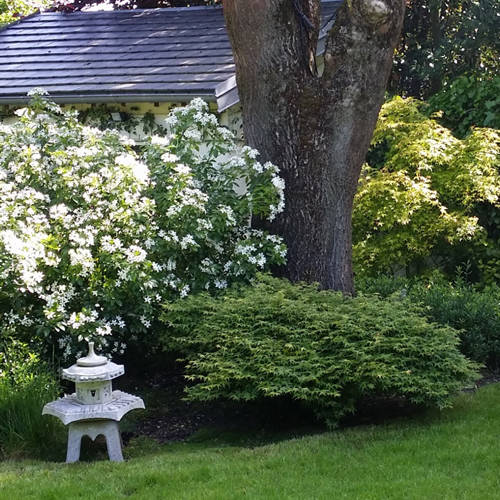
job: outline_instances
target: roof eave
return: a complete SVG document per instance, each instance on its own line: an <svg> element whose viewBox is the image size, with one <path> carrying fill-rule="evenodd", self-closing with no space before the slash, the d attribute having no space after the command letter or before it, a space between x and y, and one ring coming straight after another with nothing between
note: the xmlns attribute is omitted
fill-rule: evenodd
<svg viewBox="0 0 500 500"><path fill-rule="evenodd" d="M86 104L109 103L128 103L151 102L185 102L197 97L202 98L210 102L215 102L216 99L213 93L188 93L184 94L178 93L161 93L156 94L93 94L49 95L50 99L55 102L61 104L73 104L82 103ZM27 96L4 96L0 98L0 105L24 105L28 103L31 98Z"/></svg>

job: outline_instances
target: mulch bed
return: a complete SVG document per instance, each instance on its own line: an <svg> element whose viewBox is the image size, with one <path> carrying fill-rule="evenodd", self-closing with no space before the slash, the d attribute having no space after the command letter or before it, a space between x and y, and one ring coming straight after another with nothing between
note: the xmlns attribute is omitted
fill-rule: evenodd
<svg viewBox="0 0 500 500"><path fill-rule="evenodd" d="M204 403L200 402L191 402L184 400L185 381L181 373L171 373L163 376L156 376L140 384L142 387L146 386L145 393L146 414L135 421L133 431L121 433L125 442L133 437L144 436L152 438L161 443L184 441L201 429L211 428L231 430L251 424L247 405L233 403L217 402ZM140 386L136 384L132 387L127 387L124 389L142 396ZM255 415L251 416L255 420Z"/></svg>

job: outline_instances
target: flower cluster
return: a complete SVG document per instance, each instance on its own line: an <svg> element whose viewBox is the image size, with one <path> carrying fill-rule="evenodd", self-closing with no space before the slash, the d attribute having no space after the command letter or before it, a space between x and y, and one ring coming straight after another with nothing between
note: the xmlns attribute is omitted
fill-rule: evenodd
<svg viewBox="0 0 500 500"><path fill-rule="evenodd" d="M112 131L103 131L80 124L75 113L65 112L35 91L30 108L19 111L19 123L0 128L0 322L20 334L45 339L45 346L56 345L66 356L74 354L80 340L93 338L112 352L122 352L130 338L139 338L154 327L160 306L164 302L202 290L216 291L236 281L248 281L259 271L284 262L286 251L281 238L250 227L252 215L271 218L283 208L283 184L274 165L258 163L256 151L246 147L238 150L229 131L220 127L204 101L196 99L187 106L175 109L166 120L167 137L153 137L139 154L129 140Z"/></svg>

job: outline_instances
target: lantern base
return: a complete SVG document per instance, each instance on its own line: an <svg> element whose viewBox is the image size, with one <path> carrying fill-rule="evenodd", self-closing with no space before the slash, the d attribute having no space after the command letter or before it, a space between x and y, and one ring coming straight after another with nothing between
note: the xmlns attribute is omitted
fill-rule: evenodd
<svg viewBox="0 0 500 500"><path fill-rule="evenodd" d="M114 420L89 420L70 423L69 426L66 463L73 463L79 461L80 456L81 440L83 436L89 436L93 442L98 435L103 435L106 441L109 460L115 462L122 462L123 460L121 441L118 422Z"/></svg>

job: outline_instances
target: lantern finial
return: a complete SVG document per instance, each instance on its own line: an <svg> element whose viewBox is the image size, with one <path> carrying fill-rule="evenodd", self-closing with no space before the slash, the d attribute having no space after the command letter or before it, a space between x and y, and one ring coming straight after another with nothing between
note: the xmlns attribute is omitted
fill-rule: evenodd
<svg viewBox="0 0 500 500"><path fill-rule="evenodd" d="M108 360L106 357L102 356L96 355L94 351L94 342L88 342L88 348L89 348L87 356L81 358L76 361L78 366L90 367L99 366L107 364Z"/></svg>

